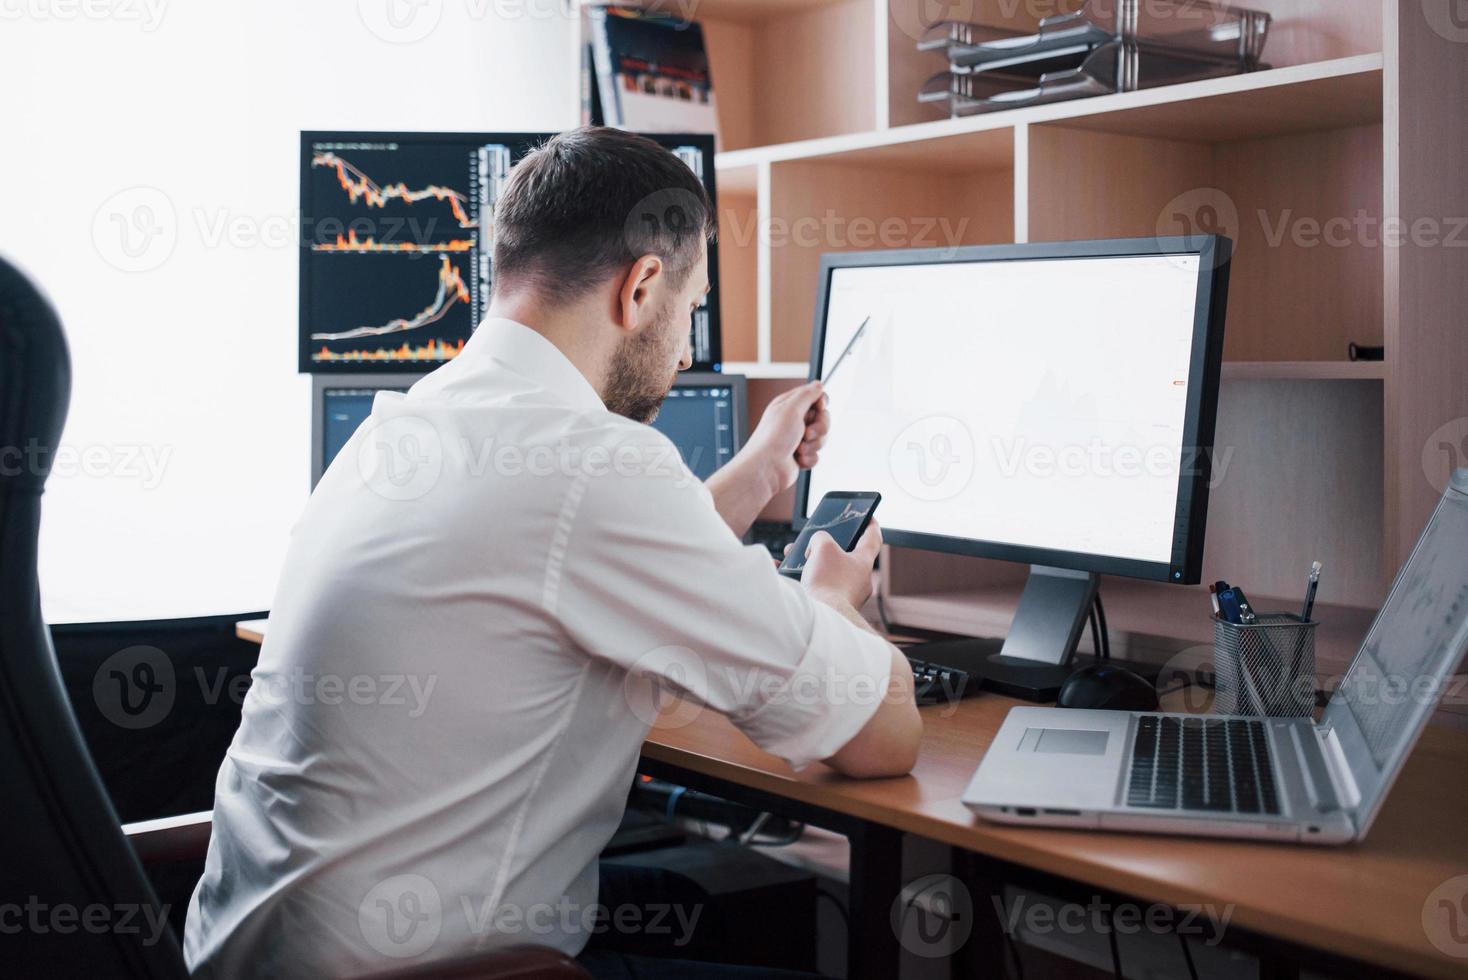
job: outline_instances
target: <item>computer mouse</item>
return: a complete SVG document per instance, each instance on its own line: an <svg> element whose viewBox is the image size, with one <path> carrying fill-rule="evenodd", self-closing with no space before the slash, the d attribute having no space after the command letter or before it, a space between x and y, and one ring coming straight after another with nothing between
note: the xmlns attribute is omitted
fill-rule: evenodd
<svg viewBox="0 0 1468 980"><path fill-rule="evenodd" d="M1069 676L1061 687L1057 703L1059 707L1136 711L1156 711L1159 704L1156 688L1144 678L1132 671L1104 663L1098 663L1078 669Z"/></svg>

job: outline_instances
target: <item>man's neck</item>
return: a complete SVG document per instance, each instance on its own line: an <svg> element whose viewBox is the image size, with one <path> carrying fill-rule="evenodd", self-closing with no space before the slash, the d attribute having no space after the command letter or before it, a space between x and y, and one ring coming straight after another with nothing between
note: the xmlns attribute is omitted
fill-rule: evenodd
<svg viewBox="0 0 1468 980"><path fill-rule="evenodd" d="M510 319L534 330L553 344L587 380L598 394L604 394L610 351L602 349L605 340L593 326L597 321L593 312L580 303L550 306L532 295L522 293L508 296L495 295L487 312L488 317Z"/></svg>

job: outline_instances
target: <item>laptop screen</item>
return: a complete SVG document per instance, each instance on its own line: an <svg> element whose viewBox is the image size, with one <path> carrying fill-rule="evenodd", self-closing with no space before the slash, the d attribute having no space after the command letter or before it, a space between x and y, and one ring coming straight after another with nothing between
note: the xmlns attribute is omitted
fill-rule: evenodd
<svg viewBox="0 0 1468 980"><path fill-rule="evenodd" d="M1423 532L1325 714L1324 723L1337 731L1363 795L1360 811L1367 815L1376 808L1427 718L1452 681L1452 673L1468 640L1468 492L1468 471L1459 471L1460 484L1448 490Z"/></svg>

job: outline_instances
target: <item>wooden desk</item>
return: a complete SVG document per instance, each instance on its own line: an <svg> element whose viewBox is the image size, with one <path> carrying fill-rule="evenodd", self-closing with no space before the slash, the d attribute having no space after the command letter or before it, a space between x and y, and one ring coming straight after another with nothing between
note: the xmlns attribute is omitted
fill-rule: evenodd
<svg viewBox="0 0 1468 980"><path fill-rule="evenodd" d="M240 639L257 644L263 644L268 620L263 619L241 621L236 623L236 636Z"/></svg>
<svg viewBox="0 0 1468 980"><path fill-rule="evenodd" d="M1449 878L1468 873L1468 735L1436 727L1429 728L1406 766L1381 815L1364 844L1329 848L1145 835L1004 827L976 819L959 800L1013 699L986 695L951 706L924 708L925 736L917 765L908 778L869 781L849 780L818 764L795 775L784 762L761 751L716 712L704 711L681 728L655 728L644 748L645 760L840 813L1148 902L1174 906L1235 906L1230 926L1403 973L1462 978L1468 971L1468 959L1454 959L1435 949L1424 933L1423 911L1430 894Z"/></svg>
<svg viewBox="0 0 1468 980"><path fill-rule="evenodd" d="M873 781L849 780L818 764L795 774L783 761L760 750L718 713L678 703L663 715L682 724L655 726L642 752L646 771L766 804L784 802L833 814L837 823L914 834L981 855L1124 896L1174 907L1234 907L1229 926L1305 950L1318 950L1377 968L1423 976L1460 978L1468 972L1468 959L1455 959L1434 948L1423 929L1424 908L1434 890L1451 878L1468 873L1468 734L1430 726L1403 771L1368 839L1363 844L1329 848L1132 834L1014 828L982 822L961 805L960 797L1009 708L1019 702L991 694L953 705L924 708L925 733L921 753L911 776ZM894 866L882 858L892 838L869 839L863 868L853 867L853 933L884 923L896 892L858 880L869 872L890 885ZM238 626L240 638L260 642L265 628L259 621Z"/></svg>

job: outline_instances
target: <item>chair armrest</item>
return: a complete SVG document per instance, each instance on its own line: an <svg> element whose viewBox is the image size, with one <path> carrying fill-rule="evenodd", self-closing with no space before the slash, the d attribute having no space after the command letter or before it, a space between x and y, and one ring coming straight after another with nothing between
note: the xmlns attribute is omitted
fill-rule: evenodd
<svg viewBox="0 0 1468 980"><path fill-rule="evenodd" d="M182 860L203 858L207 851L212 829L212 811L195 813L124 824L121 829L142 863L148 865Z"/></svg>
<svg viewBox="0 0 1468 980"><path fill-rule="evenodd" d="M573 958L551 948L533 945L516 945L490 952L371 975L370 980L592 980L591 975Z"/></svg>

